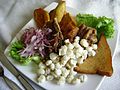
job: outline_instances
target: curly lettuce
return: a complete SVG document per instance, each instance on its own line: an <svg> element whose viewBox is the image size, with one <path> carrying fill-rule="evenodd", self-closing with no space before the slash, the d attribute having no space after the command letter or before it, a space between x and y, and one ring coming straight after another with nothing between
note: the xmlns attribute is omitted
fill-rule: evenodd
<svg viewBox="0 0 120 90"><path fill-rule="evenodd" d="M36 55L27 57L23 57L20 55L20 51L24 48L24 44L20 41L15 41L17 42L12 43L11 48L9 52L10 56L15 60L22 64L23 65L27 65L32 61L34 61L37 65L39 63L41 59L40 56Z"/></svg>
<svg viewBox="0 0 120 90"><path fill-rule="evenodd" d="M91 14L77 14L76 19L78 26L81 24L85 24L87 26L95 28L97 31L98 38L101 34L101 33L105 33L103 34L107 37L105 38L112 38L114 33L114 22L112 18L109 18L104 16L100 17L96 17Z"/></svg>

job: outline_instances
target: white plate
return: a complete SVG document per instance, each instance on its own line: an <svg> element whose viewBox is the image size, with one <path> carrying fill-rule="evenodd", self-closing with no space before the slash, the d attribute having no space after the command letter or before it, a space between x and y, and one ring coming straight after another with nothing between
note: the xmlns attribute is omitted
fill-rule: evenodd
<svg viewBox="0 0 120 90"><path fill-rule="evenodd" d="M36 77L37 65L36 65L33 63L29 64L31 65L26 66L22 66L16 62L11 57L10 58L8 54L10 49L11 43L15 41L20 38L21 34L22 35L25 28L34 27L35 27L35 23L33 19L25 25L16 36L12 41L8 47L6 48L5 53L5 54L7 57L15 67L27 77L31 80L37 84L41 86L46 89L51 90L94 90L98 88L99 85L100 87L100 83L104 78L104 76L96 75L88 75L88 81L84 83L76 85L64 84L66 85L59 85L55 84L52 82L47 82L40 84L37 83L36 81ZM118 39L117 40L118 36L118 31L115 31L115 34L113 39L108 40L109 45L111 49L112 55L113 58L115 54L115 51ZM67 6L67 11L71 13L73 15L75 15L80 12L72 8L68 7ZM53 3L51 4L44 9L48 11L49 11L53 9L57 6L57 3Z"/></svg>

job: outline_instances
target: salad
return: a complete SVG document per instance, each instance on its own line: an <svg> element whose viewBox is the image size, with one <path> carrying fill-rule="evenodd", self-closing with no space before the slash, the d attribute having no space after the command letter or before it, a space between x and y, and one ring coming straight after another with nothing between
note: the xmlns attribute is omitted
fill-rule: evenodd
<svg viewBox="0 0 120 90"><path fill-rule="evenodd" d="M99 40L101 34L105 33L104 34L107 39L112 38L114 33L114 23L113 19L104 16L100 17L96 17L90 14L80 14L80 13L76 15L75 19L67 12L66 11L66 6L64 1L61 1L56 8L49 12L48 12L41 8L37 9L35 9L34 14L34 20L36 23L37 28L35 27L26 28L23 34L20 39L12 43L10 51L9 50L10 57L17 61L22 65L28 65L32 62L35 62L37 66L38 64L37 77L38 75L37 81L41 83L45 82L46 80L49 81L55 80L60 85L65 83L74 84L81 83L87 81L87 76L84 74L78 74L75 70L74 72L74 68L79 62L79 64L83 64L86 59L90 56L94 57L97 54L96 51L98 47L97 44Z"/></svg>

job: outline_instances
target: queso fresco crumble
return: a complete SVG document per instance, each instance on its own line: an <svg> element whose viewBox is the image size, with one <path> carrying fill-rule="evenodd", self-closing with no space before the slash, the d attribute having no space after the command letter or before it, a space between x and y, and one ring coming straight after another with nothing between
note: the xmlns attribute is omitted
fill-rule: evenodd
<svg viewBox="0 0 120 90"><path fill-rule="evenodd" d="M65 42L65 45L61 46L60 50L59 48L59 52L58 54L56 53L50 53L49 58L51 58L44 63L42 62L39 63L39 67L38 72L37 71L39 77L38 78L38 82L42 83L46 81L46 80L49 81L54 80L52 79L56 80L56 83L62 85L60 84L65 84L66 82L70 84L76 84L87 81L87 76L84 74L79 74L72 69L76 66L77 63L81 64L85 62L83 61L89 56L95 56L96 52L95 50L97 49L97 44L95 44L89 45L89 44L86 39L81 39L80 41L80 37L76 36L73 43L70 42L69 39L67 39L63 42Z"/></svg>

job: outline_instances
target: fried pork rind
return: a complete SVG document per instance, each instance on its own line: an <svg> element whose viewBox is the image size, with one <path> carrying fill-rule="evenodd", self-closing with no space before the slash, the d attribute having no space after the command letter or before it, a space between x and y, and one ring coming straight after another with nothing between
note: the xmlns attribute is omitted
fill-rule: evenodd
<svg viewBox="0 0 120 90"><path fill-rule="evenodd" d="M48 12L41 8L37 9L35 9L34 14L34 19L38 28L42 28L46 23L46 22L50 21L50 17Z"/></svg>
<svg viewBox="0 0 120 90"><path fill-rule="evenodd" d="M49 14L50 14L50 18L51 20L55 18L57 18L58 23L62 20L64 13L65 15L66 10L66 6L65 1L61 1L57 6L56 8L52 10Z"/></svg>
<svg viewBox="0 0 120 90"><path fill-rule="evenodd" d="M98 39L97 41L97 30L94 28L89 27L83 24L82 23L79 27L79 30L77 35L80 36L80 37L88 40L89 44L97 43Z"/></svg>
<svg viewBox="0 0 120 90"><path fill-rule="evenodd" d="M73 19L70 15L69 13L66 13L63 17L60 23L60 26L64 39L68 39L72 42L75 36L76 36L79 29L76 25L76 24Z"/></svg>
<svg viewBox="0 0 120 90"><path fill-rule="evenodd" d="M52 31L51 37L50 38L51 42L51 46L52 46L54 47L49 47L49 52L53 52L51 51L57 52L58 48L60 47L62 43L63 37L60 27L58 23L57 18L53 18L55 19L48 21L50 22L47 22L45 27L50 28Z"/></svg>

